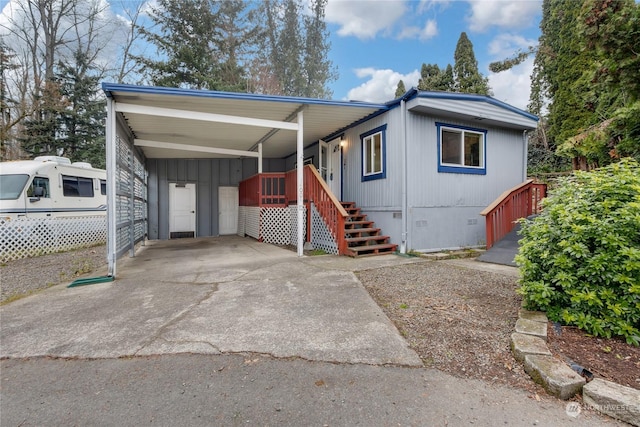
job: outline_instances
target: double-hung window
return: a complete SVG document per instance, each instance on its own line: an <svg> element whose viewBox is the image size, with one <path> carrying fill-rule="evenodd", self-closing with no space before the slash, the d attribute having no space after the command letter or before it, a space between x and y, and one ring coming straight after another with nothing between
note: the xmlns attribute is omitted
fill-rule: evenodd
<svg viewBox="0 0 640 427"><path fill-rule="evenodd" d="M360 135L361 140L362 166L362 181L367 181L386 177L385 162L386 125L377 128Z"/></svg>
<svg viewBox="0 0 640 427"><path fill-rule="evenodd" d="M441 123L436 123L438 134L438 148L439 158L438 171L441 172L473 174L486 174L485 156L486 146L486 130L470 128L454 125L449 125Z"/></svg>

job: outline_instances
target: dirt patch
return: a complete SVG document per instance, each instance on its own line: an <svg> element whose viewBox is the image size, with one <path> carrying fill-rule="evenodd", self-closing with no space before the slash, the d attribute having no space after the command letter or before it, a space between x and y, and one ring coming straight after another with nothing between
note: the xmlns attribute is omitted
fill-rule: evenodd
<svg viewBox="0 0 640 427"><path fill-rule="evenodd" d="M634 347L619 339L609 339L590 336L575 327L559 326L550 323L548 327L548 345L552 353L565 360L573 362L589 370L596 377L611 381L629 387L640 389L640 347Z"/></svg>
<svg viewBox="0 0 640 427"><path fill-rule="evenodd" d="M497 273L472 270L438 262L426 262L416 264L365 271L356 273L364 286L427 366L463 377L469 377L525 389L533 393L544 393L523 370L522 365L514 359L510 349L510 340L522 301L515 291L517 287L516 278ZM638 349L621 341L594 339L569 328L563 328L563 334L551 340L552 351L578 362L599 377L638 388Z"/></svg>

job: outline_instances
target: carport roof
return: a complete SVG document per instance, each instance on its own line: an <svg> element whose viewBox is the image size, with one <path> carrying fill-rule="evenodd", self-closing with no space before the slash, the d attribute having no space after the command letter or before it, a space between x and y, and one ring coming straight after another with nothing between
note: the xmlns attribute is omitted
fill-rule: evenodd
<svg viewBox="0 0 640 427"><path fill-rule="evenodd" d="M281 158L296 152L296 131L271 127L269 123L296 123L297 113L303 110L303 132L305 145L337 133L355 123L389 108L386 104L324 100L307 98L144 86L103 83L102 87L106 95L115 101L115 110L123 115L135 139L134 143L141 148L147 158L239 157L242 151L256 151L259 142L263 142L263 156L269 158ZM204 152L207 148L217 148L219 152ZM206 148L204 150L193 150L193 146Z"/></svg>

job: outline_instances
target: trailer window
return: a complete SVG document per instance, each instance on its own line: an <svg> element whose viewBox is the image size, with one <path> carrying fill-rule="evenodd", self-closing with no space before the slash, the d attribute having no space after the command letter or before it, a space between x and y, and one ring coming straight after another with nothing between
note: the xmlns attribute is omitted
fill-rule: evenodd
<svg viewBox="0 0 640 427"><path fill-rule="evenodd" d="M0 200L13 200L18 198L21 194L30 175L22 174L11 174L9 175L0 175Z"/></svg>
<svg viewBox="0 0 640 427"><path fill-rule="evenodd" d="M93 182L91 178L68 176L63 176L63 195L67 197L94 197Z"/></svg>
<svg viewBox="0 0 640 427"><path fill-rule="evenodd" d="M106 195L106 180L100 180L100 185L101 195Z"/></svg>
<svg viewBox="0 0 640 427"><path fill-rule="evenodd" d="M38 187L43 188L43 195L40 197L47 198L51 197L50 196L49 178L38 177L34 177L34 178L27 192L28 197L34 197L34 189Z"/></svg>

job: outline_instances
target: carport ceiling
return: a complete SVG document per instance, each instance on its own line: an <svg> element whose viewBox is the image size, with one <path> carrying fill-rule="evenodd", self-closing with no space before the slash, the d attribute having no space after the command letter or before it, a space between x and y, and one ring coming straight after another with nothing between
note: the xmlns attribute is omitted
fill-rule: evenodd
<svg viewBox="0 0 640 427"><path fill-rule="evenodd" d="M296 152L296 131L259 126L199 120L192 117L202 113L254 119L296 123L298 111L303 111L303 130L305 146L337 132L370 115L389 108L383 104L335 101L290 97L138 86L103 83L104 92L115 101L117 111L120 104L126 111L121 112L140 147L147 158L184 158L239 157L239 154L208 153L190 150L188 146L206 147L231 150L256 151L258 142L263 142L263 158L281 158ZM163 115L154 115L153 111L162 111ZM171 149L162 148L171 143ZM174 116L164 114L179 113ZM152 107L147 110L140 107Z"/></svg>

